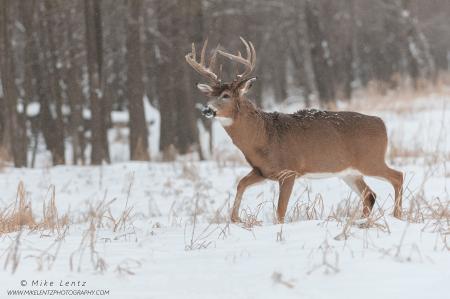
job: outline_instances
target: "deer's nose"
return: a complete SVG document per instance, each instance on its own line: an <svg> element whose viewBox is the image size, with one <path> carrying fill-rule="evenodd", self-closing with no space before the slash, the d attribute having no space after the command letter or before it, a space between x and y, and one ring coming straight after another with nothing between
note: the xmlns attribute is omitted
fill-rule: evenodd
<svg viewBox="0 0 450 299"><path fill-rule="evenodd" d="M201 112L204 116L208 118L212 118L212 117L216 116L216 111L210 107L209 106L205 106L201 111Z"/></svg>

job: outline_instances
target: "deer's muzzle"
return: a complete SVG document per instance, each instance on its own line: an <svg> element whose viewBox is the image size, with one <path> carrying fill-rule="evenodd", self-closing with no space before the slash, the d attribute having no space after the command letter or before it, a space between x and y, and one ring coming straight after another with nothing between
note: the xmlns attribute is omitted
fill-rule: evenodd
<svg viewBox="0 0 450 299"><path fill-rule="evenodd" d="M208 118L212 118L212 117L216 116L216 111L210 107L208 106L204 106L201 111L202 115Z"/></svg>

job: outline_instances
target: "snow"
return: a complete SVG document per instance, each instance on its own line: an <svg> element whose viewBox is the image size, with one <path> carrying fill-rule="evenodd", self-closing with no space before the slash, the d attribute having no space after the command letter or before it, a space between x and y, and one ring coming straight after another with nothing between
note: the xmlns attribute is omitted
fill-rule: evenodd
<svg viewBox="0 0 450 299"><path fill-rule="evenodd" d="M19 181L23 183L37 219L42 217L42 205L50 200L53 185L59 215L68 214L71 220L67 233L24 230L20 236L19 261L16 273L12 274L12 265L8 264L0 272L0 296L5 296L8 289L27 290L43 290L49 287L30 286L32 280L54 281L57 290L109 290L108 298L374 298L447 298L450 291L450 261L448 220L428 219L421 221L401 221L391 216L393 205L393 189L388 183L370 177L366 181L378 195L374 214L381 216L367 229L361 221L351 222L351 217L344 216L328 217L347 204L358 205L358 197L338 178L297 181L288 208L288 224L274 224L274 206L277 200L277 183L266 182L251 188L245 193L241 209L243 218L255 216L260 223L250 228L229 223L229 209L232 205L237 181L251 170L243 161L223 158L237 153L219 123L213 123L213 143L219 155L209 161L200 162L186 158L170 163L121 162L95 167L64 166L29 169L3 168L0 174L0 209L15 202ZM404 207L413 209L412 200L449 205L450 175L447 163L450 152L448 136L450 107L438 98L424 104L418 99L410 112L370 110L371 114L381 115L385 120L393 143L418 155L389 159L390 164L406 173ZM4 266L18 232L1 235L0 262ZM126 158L125 148L111 130L109 139L115 142L111 149L116 161ZM97 207L101 202L107 211L99 219L92 218L92 206ZM118 220L130 208L130 216L116 230L112 219ZM91 220L95 223L93 248L85 234L91 227ZM86 286L61 287L61 282L86 282ZM106 263L104 269L96 268L102 262ZM20 286L23 279L28 286ZM152 115L159 118L156 109ZM128 136L124 127L123 136Z"/></svg>
<svg viewBox="0 0 450 299"><path fill-rule="evenodd" d="M149 100L147 96L145 95L143 99L144 107L145 114L147 122L151 123L157 121L159 122L159 112L156 108L151 105ZM112 111L111 116L113 123L123 123L127 124L129 120L129 113L126 111Z"/></svg>
<svg viewBox="0 0 450 299"><path fill-rule="evenodd" d="M40 110L40 103L36 102L32 102L27 105L27 116L31 117L35 117L39 114Z"/></svg>

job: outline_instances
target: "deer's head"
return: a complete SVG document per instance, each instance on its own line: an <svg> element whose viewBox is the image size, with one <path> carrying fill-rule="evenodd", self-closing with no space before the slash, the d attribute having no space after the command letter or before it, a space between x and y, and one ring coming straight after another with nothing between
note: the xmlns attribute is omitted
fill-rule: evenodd
<svg viewBox="0 0 450 299"><path fill-rule="evenodd" d="M237 116L239 109L239 102L245 100L244 95L248 92L256 78L250 76L255 67L256 59L256 53L252 43L246 41L241 37L246 50L246 58L242 57L241 52L235 55L216 49L212 55L207 66L205 60L205 55L207 44L206 39L201 52L199 63L196 58L196 52L194 44L192 44L192 52L186 55L186 60L191 67L204 77L208 79L209 83L200 83L196 85L198 89L209 98L207 105L202 110L203 115L209 118L216 117L220 119L224 125L230 125ZM233 81L224 83L215 72L217 53L233 61L243 65L245 68L243 72L237 75Z"/></svg>

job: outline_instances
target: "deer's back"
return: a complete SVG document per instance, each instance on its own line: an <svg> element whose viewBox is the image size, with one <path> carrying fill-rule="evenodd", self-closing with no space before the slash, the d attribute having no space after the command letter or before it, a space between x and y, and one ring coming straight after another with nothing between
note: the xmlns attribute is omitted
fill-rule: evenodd
<svg viewBox="0 0 450 299"><path fill-rule="evenodd" d="M350 168L368 167L362 164L369 160L379 161L384 159L387 143L387 137L385 125L380 118L348 111L335 112L316 110L301 110L293 114L273 113L264 113L265 125L267 136L267 148L259 151L266 153L265 161L271 161L263 166L262 172L270 173L285 169L304 172L310 172L313 168L315 172L338 172Z"/></svg>

